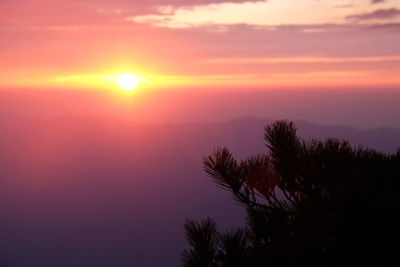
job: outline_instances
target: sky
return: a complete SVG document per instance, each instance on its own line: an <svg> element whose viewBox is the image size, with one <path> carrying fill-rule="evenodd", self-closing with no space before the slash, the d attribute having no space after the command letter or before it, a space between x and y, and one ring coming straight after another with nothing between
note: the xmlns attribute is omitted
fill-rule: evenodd
<svg viewBox="0 0 400 267"><path fill-rule="evenodd" d="M400 0L269 0L265 1L223 0L75 0L65 1L43 0L0 0L0 88L96 88L109 89L115 87L115 77L122 73L130 72L139 75L143 87L164 88L171 87L285 87L398 87L400 83Z"/></svg>

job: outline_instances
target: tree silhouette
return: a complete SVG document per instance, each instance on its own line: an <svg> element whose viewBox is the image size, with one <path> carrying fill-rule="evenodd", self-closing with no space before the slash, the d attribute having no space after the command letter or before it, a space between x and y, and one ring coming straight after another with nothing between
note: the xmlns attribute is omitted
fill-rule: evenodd
<svg viewBox="0 0 400 267"><path fill-rule="evenodd" d="M246 226L242 229L235 229L222 234L217 232L215 222L210 218L200 223L189 220L185 223L186 236L191 246L190 250L184 250L182 261L183 266L333 266L354 264L358 266L373 263L381 265L396 258L398 245L399 207L400 149L395 154L387 155L362 147L352 148L347 141L328 139L324 142L315 140L306 141L299 138L292 122L276 121L265 128L265 139L269 154L254 156L242 161L236 160L227 148L218 149L202 161L206 172L219 187L232 192L235 200L246 208L247 214Z"/></svg>

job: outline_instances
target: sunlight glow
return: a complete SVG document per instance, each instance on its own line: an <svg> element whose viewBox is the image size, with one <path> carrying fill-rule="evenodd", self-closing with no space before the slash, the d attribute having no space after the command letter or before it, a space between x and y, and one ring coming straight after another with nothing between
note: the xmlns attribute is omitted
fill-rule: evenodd
<svg viewBox="0 0 400 267"><path fill-rule="evenodd" d="M131 91L135 89L139 85L140 81L139 77L137 75L130 73L126 73L119 75L117 78L117 82L120 88L127 91Z"/></svg>

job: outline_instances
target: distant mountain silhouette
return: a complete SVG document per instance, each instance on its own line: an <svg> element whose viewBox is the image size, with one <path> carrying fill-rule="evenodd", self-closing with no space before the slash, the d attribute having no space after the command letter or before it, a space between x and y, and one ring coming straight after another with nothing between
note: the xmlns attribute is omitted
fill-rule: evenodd
<svg viewBox="0 0 400 267"><path fill-rule="evenodd" d="M238 159L264 151L263 128L270 120L246 117L231 121L216 123L163 124L135 123L120 119L85 116L68 116L51 119L33 119L2 116L0 120L0 213L2 217L0 223L0 266L175 266L179 264L180 253L185 244L181 226L186 218L199 219L209 216L215 218L221 228L242 225L244 218L243 210L232 203L230 193L222 193L210 183L203 172L201 159L216 147L228 146ZM383 152L392 152L400 142L400 129L390 128L359 130L350 127L317 125L295 120L301 137L322 139L332 136L348 139L352 145L366 145Z"/></svg>
<svg viewBox="0 0 400 267"><path fill-rule="evenodd" d="M0 90L0 118L5 116L16 115L27 117L47 119L74 114L105 117L110 116L138 122L147 121L161 123L213 122L227 121L246 115L256 116L260 118L302 120L318 124L339 124L351 126L362 129L375 128L383 126L400 127L400 108L399 102L400 96L399 88L388 89L346 88L335 88L321 90L311 89L286 90L278 89L259 89L229 88L229 90L215 88L205 89L186 88L175 90L144 90L140 89L129 94L122 94L118 91L106 90L61 90L57 89L39 90Z"/></svg>

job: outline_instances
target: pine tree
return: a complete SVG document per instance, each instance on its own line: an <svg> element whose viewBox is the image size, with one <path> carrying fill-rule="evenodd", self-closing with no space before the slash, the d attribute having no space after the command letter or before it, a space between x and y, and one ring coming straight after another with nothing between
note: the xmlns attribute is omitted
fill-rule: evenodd
<svg viewBox="0 0 400 267"><path fill-rule="evenodd" d="M239 162L227 148L218 149L203 160L205 171L220 188L231 191L235 200L246 208L247 214L246 226L242 229L235 229L222 234L217 232L215 222L210 218L200 223L188 220L185 224L186 235L192 249L184 251L182 260L183 266L333 266L353 264L358 265L375 263L381 265L395 258L398 246L394 242L398 242L400 196L399 191L400 167L400 148L396 154L388 155L362 147L352 148L346 140L328 139L324 142L316 140L306 141L298 137L297 131L292 122L277 121L265 127L265 139L268 153L251 157Z"/></svg>

